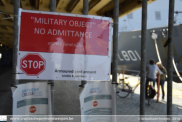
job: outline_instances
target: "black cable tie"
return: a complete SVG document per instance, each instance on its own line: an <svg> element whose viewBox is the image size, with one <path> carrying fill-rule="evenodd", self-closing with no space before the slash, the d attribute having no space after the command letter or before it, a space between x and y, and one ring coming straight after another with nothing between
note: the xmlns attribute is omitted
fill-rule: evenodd
<svg viewBox="0 0 182 122"><path fill-rule="evenodd" d="M54 83L49 82L47 83L52 85L50 86L54 86Z"/></svg>
<svg viewBox="0 0 182 122"><path fill-rule="evenodd" d="M23 73L11 73L14 74L25 74Z"/></svg>
<svg viewBox="0 0 182 122"><path fill-rule="evenodd" d="M113 82L110 84L117 84L118 86L118 83L117 82Z"/></svg>

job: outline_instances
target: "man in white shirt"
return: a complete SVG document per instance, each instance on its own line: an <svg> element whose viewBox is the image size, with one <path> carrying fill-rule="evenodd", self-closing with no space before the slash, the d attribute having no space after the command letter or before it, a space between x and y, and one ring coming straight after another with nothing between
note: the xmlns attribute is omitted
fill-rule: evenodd
<svg viewBox="0 0 182 122"><path fill-rule="evenodd" d="M159 74L163 74L160 70L156 64L155 66L155 61L151 59L149 62L148 66L147 64L147 70L146 68L147 73L146 84L146 98L147 96L147 89L149 81L153 81L153 87L155 87L156 78L156 74L158 71Z"/></svg>

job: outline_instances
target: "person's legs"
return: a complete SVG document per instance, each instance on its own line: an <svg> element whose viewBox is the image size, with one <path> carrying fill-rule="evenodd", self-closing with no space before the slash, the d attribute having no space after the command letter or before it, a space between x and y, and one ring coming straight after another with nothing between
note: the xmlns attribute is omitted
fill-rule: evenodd
<svg viewBox="0 0 182 122"><path fill-rule="evenodd" d="M158 90L158 77L156 80L157 88Z"/></svg>
<svg viewBox="0 0 182 122"><path fill-rule="evenodd" d="M164 99L164 94L165 96L164 90L164 86L165 80L160 80L160 83L162 91L162 99Z"/></svg>
<svg viewBox="0 0 182 122"><path fill-rule="evenodd" d="M153 87L155 88L155 85L156 79L152 79L153 83Z"/></svg>
<svg viewBox="0 0 182 122"><path fill-rule="evenodd" d="M148 77L146 80L146 84L145 95L147 99L147 90L148 84L150 80Z"/></svg>

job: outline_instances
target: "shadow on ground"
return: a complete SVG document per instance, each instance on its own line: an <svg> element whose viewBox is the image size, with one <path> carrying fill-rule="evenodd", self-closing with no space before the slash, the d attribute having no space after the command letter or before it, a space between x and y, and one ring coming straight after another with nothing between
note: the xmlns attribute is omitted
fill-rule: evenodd
<svg viewBox="0 0 182 122"><path fill-rule="evenodd" d="M54 81L55 85L54 109L54 114L57 115L80 115L80 108L79 95L82 88L79 88L80 82L74 81ZM11 115L12 113L12 101L11 97L12 95L11 91L10 86L13 83L12 78L12 71L10 70L0 76L0 115ZM121 98L117 96L117 115L139 115L140 111L140 95L136 93L131 98L130 94L127 98ZM156 101L152 101L152 103L149 107L146 100L145 111L146 115L166 115L167 110L167 106L166 102L162 102L158 103ZM173 98L173 114L176 115L182 115L182 101L181 99ZM20 83L32 82L36 82L38 81L28 80L29 81L21 80ZM46 81L40 81L43 82L48 82ZM140 88L138 86L138 88L136 90Z"/></svg>

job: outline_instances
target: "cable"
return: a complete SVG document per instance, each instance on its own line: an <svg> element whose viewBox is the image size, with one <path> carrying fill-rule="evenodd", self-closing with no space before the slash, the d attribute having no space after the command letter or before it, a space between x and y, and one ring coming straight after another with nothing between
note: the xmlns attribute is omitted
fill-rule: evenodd
<svg viewBox="0 0 182 122"><path fill-rule="evenodd" d="M182 81L182 77L180 75L175 63L174 58L173 56L173 65L176 73L180 80ZM161 61L161 59L159 54L158 47L156 42L156 38L155 40L155 44L156 50L158 57L159 62L163 63ZM167 75L166 76L167 78Z"/></svg>
<svg viewBox="0 0 182 122"><path fill-rule="evenodd" d="M157 43L155 38L154 40L155 44L155 46L156 50L159 62L162 63L158 49Z"/></svg>

